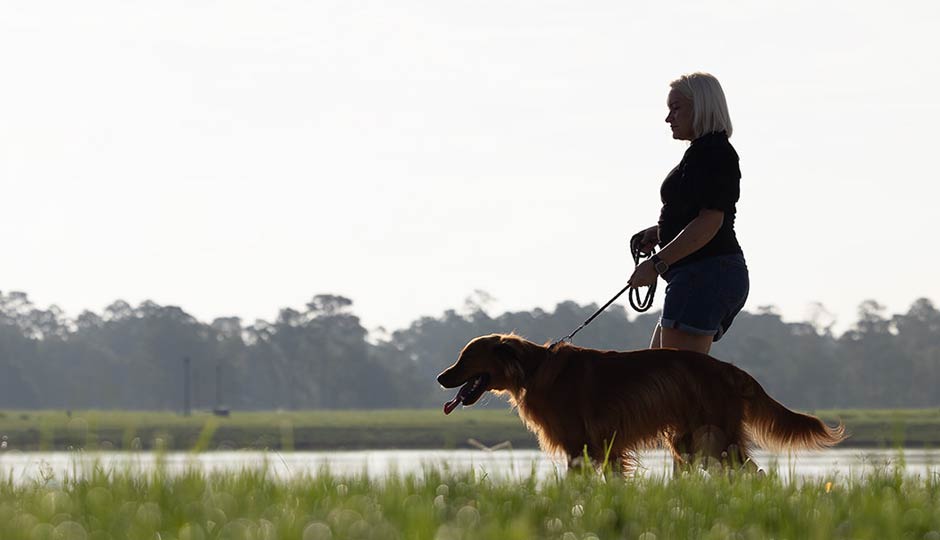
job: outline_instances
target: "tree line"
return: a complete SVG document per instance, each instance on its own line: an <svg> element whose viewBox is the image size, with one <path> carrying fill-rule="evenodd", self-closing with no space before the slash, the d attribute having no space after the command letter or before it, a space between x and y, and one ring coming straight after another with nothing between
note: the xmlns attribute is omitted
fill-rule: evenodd
<svg viewBox="0 0 940 540"><path fill-rule="evenodd" d="M468 300L467 306L413 321L408 327L377 337L362 326L350 299L329 293L315 296L301 309L283 308L274 321L259 320L247 325L237 317L218 318L205 324L179 308L146 301L135 307L119 299L99 313L85 311L72 320L57 307L39 308L22 292L0 293L0 409L60 408L67 409L106 408L180 410L183 402L183 357L191 358L191 398L194 408L210 408L220 404L235 409L314 409L420 407L440 406L453 392L440 389L434 378L472 337L494 332L514 332L540 344L568 334L599 307L565 300L549 311L538 308L493 316L486 311L485 293ZM860 304L856 323L837 337L823 317L804 322L785 322L771 305L739 315L729 336L715 345L712 355L748 370L775 397L789 406L804 408L931 407L940 406L940 311L925 297L914 302L905 314L887 314L885 308L871 299ZM659 314L647 313L630 319L625 308L615 304L577 335L576 344L592 348L628 350L646 347ZM505 406L492 398L482 406Z"/></svg>

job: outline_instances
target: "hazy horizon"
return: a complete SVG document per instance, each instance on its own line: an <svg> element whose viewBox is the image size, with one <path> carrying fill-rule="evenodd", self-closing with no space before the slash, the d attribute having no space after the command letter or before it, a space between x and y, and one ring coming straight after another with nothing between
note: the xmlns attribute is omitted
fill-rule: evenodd
<svg viewBox="0 0 940 540"><path fill-rule="evenodd" d="M562 300L602 304L622 287L632 268L626 239L658 219L660 182L681 157L686 145L671 139L664 118L668 82L684 72L707 71L717 75L727 94L743 176L736 229L751 271L751 294L745 310L776 304L785 320L806 320L817 301L836 316L839 330L854 321L859 303L873 298L893 313L904 312L918 298L940 299L939 253L928 248L937 197L933 128L940 123L940 99L929 90L940 82L939 2L812 2L623 4L618 2L364 2L166 2L147 4L103 0L80 4L50 0L0 7L0 119L0 182L11 197L0 220L8 250L0 291L25 291L38 306L58 305L73 317L85 309L98 312L115 299L177 305L204 322L220 316L272 320L280 308L302 306L316 293L347 295L366 328L400 328L422 315L437 316L478 289L493 295L492 313L553 307Z"/></svg>

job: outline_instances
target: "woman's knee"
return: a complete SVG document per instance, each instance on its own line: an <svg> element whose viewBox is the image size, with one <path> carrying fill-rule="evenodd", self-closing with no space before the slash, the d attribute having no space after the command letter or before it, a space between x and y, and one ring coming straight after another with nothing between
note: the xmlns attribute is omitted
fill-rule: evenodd
<svg viewBox="0 0 940 540"><path fill-rule="evenodd" d="M671 328L664 328L658 327L661 337L661 348L673 348L683 350L690 350L707 354L710 350L713 338L714 336L694 334L677 329Z"/></svg>

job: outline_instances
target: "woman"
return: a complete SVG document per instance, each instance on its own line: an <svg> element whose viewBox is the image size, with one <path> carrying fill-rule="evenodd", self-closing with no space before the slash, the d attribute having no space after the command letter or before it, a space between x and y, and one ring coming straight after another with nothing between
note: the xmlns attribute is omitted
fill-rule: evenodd
<svg viewBox="0 0 940 540"><path fill-rule="evenodd" d="M722 338L747 299L749 287L748 270L734 231L735 205L739 197L740 173L737 154L728 140L733 131L724 94L717 79L706 72L681 76L670 84L666 122L670 124L673 138L691 142L679 164L668 174L661 187L662 206L658 224L641 232L641 249L648 253L657 243L661 248L660 252L636 268L628 283L635 287L649 286L661 275L667 283L662 316L652 336L651 348L667 347L708 353L712 343Z"/></svg>

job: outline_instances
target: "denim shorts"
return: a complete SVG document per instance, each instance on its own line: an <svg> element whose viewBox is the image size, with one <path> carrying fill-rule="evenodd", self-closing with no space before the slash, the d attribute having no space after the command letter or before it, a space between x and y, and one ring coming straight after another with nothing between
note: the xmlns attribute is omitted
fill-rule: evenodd
<svg viewBox="0 0 940 540"><path fill-rule="evenodd" d="M726 333L734 318L744 306L749 290L749 274L743 254L735 254L709 257L668 270L663 276L667 284L663 309L660 325L665 328L674 328L693 334L714 336L712 341L718 341Z"/></svg>

